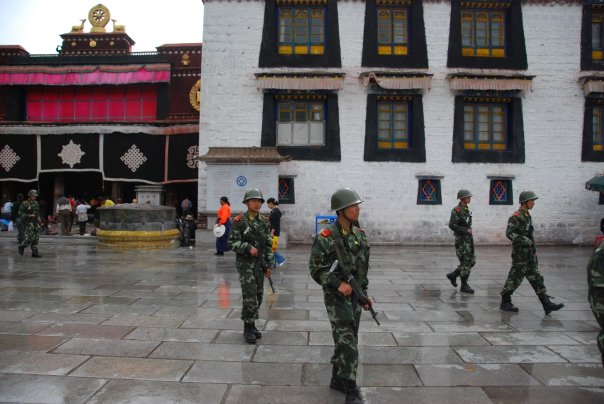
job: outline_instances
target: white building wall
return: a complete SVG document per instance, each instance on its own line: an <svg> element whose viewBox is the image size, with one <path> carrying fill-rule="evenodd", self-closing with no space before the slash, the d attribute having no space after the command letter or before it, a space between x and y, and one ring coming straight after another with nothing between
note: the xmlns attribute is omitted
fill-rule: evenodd
<svg viewBox="0 0 604 404"><path fill-rule="evenodd" d="M489 206L489 175L514 175L513 185L515 202L521 190L533 189L540 197L532 213L536 226L536 236L539 243L591 243L597 232L604 209L598 203L598 194L584 190L584 182L604 168L604 163L581 163L584 97L579 85L581 7L562 5L523 5L524 28L529 69L518 73L536 76L533 82L534 91L525 93L522 97L526 164L452 163L454 93L450 90L446 75L463 70L446 68L450 17L449 2L423 2L429 67L425 72L433 74L432 87L423 97L427 163L363 162L367 90L359 79L359 74L370 69L361 67L365 3L358 1L340 1L338 6L342 68L319 70L345 73L344 88L338 92L341 162L293 161L280 164L280 175L294 175L296 204L279 206L284 213L283 225L291 242L311 242L314 231L314 216L329 214L330 196L337 187L348 186L354 188L365 202L361 206L361 223L374 243L452 243L454 237L446 225L459 188L469 188L474 194L471 206L474 216L474 232L476 244L506 243L505 230L507 219L518 206ZM200 154L206 153L208 146L260 146L262 113L262 92L256 89L254 73L266 71L257 67L263 23L264 1L228 2L210 0L205 3ZM444 175L441 181L443 205L417 205L417 174ZM200 208L204 206L205 167L202 163L199 182ZM300 71L305 70L283 68L270 71ZM497 71L472 71L481 73Z"/></svg>

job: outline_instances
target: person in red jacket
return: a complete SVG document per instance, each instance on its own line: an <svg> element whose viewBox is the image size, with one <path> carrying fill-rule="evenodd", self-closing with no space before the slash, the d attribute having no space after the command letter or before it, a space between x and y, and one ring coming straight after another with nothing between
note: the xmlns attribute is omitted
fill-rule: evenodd
<svg viewBox="0 0 604 404"><path fill-rule="evenodd" d="M217 216L216 225L222 225L226 228L224 234L216 239L216 251L215 255L224 255L224 252L230 250L228 243L228 239L231 227L231 221L230 219L231 215L230 202L226 196L222 196L220 199L220 207L218 211Z"/></svg>

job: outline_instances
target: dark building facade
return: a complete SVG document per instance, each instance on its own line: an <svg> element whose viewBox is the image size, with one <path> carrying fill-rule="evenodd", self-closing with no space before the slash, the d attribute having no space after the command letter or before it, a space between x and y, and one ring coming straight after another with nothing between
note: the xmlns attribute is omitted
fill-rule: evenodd
<svg viewBox="0 0 604 404"><path fill-rule="evenodd" d="M133 41L124 27L113 22L113 29L106 27L110 19L110 11L100 3L89 11L88 20L92 28L84 33L85 21L61 36L62 43L53 55L33 55L18 45L0 45L0 191L13 199L17 193L36 188L51 207L59 194L72 194L77 197L89 199L102 195L129 203L134 198L136 185L152 184L165 186L165 204L175 206L183 199L197 200L198 154L200 97L201 43L171 44L159 46L153 52L132 52Z"/></svg>

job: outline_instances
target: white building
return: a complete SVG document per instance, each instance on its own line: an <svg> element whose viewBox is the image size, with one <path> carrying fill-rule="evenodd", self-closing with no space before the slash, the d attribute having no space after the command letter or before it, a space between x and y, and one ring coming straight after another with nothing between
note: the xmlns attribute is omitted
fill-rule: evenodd
<svg viewBox="0 0 604 404"><path fill-rule="evenodd" d="M499 0L449 1L427 0L293 0L239 1L205 0L202 70L202 106L199 149L202 155L212 147L277 147L279 153L292 159L276 164L282 196L283 225L291 242L310 242L315 231L315 216L329 214L330 195L339 187L353 187L364 200L360 221L374 243L449 243L454 239L446 224L460 187L473 191L474 236L477 243L504 243L507 218L517 209L519 192L531 189L540 196L533 213L538 243L591 243L604 213L602 195L585 190L584 182L603 170L604 93L604 10L598 1ZM205 214L214 215L213 195L207 196L208 166L201 163L199 174L199 207ZM232 198L234 211L244 209L239 200ZM277 190L263 190L267 199Z"/></svg>

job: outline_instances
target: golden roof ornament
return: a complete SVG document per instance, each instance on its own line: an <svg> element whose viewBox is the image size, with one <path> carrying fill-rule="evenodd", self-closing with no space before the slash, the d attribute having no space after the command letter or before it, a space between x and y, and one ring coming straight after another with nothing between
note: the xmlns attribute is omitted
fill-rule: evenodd
<svg viewBox="0 0 604 404"><path fill-rule="evenodd" d="M83 32L84 26L84 22L85 24L86 19L82 19L79 21L81 21L80 25L74 25L72 26L71 31L72 33Z"/></svg>
<svg viewBox="0 0 604 404"><path fill-rule="evenodd" d="M124 32L126 31L125 26L126 25L116 24L117 20L113 19L110 20L113 22L113 32Z"/></svg>
<svg viewBox="0 0 604 404"><path fill-rule="evenodd" d="M91 9L88 14L88 18L92 26L90 32L93 33L106 32L105 27L108 23L111 16L108 8L101 4L98 4Z"/></svg>

